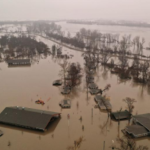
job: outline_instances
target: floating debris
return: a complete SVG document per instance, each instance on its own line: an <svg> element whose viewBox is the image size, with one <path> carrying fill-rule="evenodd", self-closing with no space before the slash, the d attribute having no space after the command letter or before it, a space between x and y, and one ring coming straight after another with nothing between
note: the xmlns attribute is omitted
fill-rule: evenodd
<svg viewBox="0 0 150 150"><path fill-rule="evenodd" d="M36 104L40 104L44 105L45 104L44 101L40 100L35 101Z"/></svg>

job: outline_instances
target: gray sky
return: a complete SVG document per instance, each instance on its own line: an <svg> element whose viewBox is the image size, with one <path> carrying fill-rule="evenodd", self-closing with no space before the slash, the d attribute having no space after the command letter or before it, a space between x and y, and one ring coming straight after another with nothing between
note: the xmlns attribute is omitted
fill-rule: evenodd
<svg viewBox="0 0 150 150"><path fill-rule="evenodd" d="M0 20L35 20L56 19L103 19L130 20L145 21L149 21L150 23L150 0L0 0Z"/></svg>

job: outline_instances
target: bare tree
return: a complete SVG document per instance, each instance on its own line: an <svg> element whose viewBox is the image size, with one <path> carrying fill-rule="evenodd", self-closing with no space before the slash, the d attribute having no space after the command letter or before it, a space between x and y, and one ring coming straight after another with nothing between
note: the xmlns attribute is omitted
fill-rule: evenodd
<svg viewBox="0 0 150 150"><path fill-rule="evenodd" d="M72 87L74 87L80 84L81 83L82 71L81 73L82 69L79 63L71 63L69 66L68 70L68 74L69 74L71 78L70 79Z"/></svg>
<svg viewBox="0 0 150 150"><path fill-rule="evenodd" d="M74 144L73 146L69 146L68 145L67 150L78 150L81 146L82 142L86 141L85 140L83 136L79 137L76 141L75 139Z"/></svg>
<svg viewBox="0 0 150 150"><path fill-rule="evenodd" d="M65 80L67 72L67 71L70 65L70 63L65 59L64 58L62 63L59 63L59 64L62 69L60 72L60 73L63 77L64 83L65 86L66 84L66 78Z"/></svg>
<svg viewBox="0 0 150 150"><path fill-rule="evenodd" d="M125 136L121 138L117 138L117 141L120 146L121 147L113 147L113 149L120 150L148 150L150 149L146 146L136 146L136 144L135 140L127 138L126 136Z"/></svg>
<svg viewBox="0 0 150 150"><path fill-rule="evenodd" d="M127 103L128 111L132 114L134 107L133 103L136 102L135 99L128 97L126 97L126 98L122 100L126 103Z"/></svg>

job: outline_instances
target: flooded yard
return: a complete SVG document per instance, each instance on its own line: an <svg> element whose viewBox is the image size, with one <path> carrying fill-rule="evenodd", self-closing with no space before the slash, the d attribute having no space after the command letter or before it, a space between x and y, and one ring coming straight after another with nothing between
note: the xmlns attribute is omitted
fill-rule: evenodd
<svg viewBox="0 0 150 150"><path fill-rule="evenodd" d="M69 95L65 96L61 94L60 87L56 87L52 85L53 81L61 78L60 73L61 68L59 64L62 60L54 57L50 55L46 58L40 58L39 62L33 64L29 67L8 67L7 63L4 62L0 63L0 84L1 82L0 91L1 91L0 98L0 113L5 107L14 106L18 106L38 109L52 111L61 113L61 117L62 118L51 124L46 132L41 132L15 127L4 125L0 125L0 129L5 133L0 139L0 149L5 150L9 149L14 150L28 150L26 149L39 150L43 149L46 150L65 150L69 146L74 145L74 141L80 137L83 136L85 140L81 145L81 150L102 150L104 142L105 140L105 150L111 149L112 141L117 145L116 138L118 137L122 137L123 135L121 131L123 129L128 125L128 121L121 121L119 129L118 126L118 122L111 120L107 113L101 111L97 108L93 108L96 104L93 96L89 93L87 99L87 94L86 81L84 69L84 60L82 56L82 52L76 51L63 47L63 54L73 55L73 58L68 60L70 62L79 62L83 70L82 82L80 86L75 87ZM127 109L126 103L122 102L124 98L129 97L134 98L136 101L133 115L146 113L150 112L149 108L150 104L150 89L149 89L141 84L136 84L131 80L125 81L121 81L115 74L111 74L110 70L101 65L96 69L95 80L99 88L104 88L107 84L111 84L111 89L103 93L109 98L112 105L112 111L118 111L122 107L123 110ZM71 98L71 109L61 109L58 103L65 98ZM150 147L149 137L137 139L137 145L145 145ZM43 41L46 44L51 48L54 43L41 37L37 37L37 40ZM34 102L38 99L42 99L45 103L45 105L39 105ZM7 146L9 141L11 142L11 146ZM67 118L68 114L70 115L70 119ZM82 121L78 119L82 116ZM82 126L84 126L84 131L82 127ZM93 110L93 116L92 113L92 108Z"/></svg>

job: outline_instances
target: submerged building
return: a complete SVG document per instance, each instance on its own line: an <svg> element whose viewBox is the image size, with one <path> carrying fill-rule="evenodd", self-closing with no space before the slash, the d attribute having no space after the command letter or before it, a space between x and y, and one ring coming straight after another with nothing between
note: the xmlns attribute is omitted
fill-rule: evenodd
<svg viewBox="0 0 150 150"><path fill-rule="evenodd" d="M111 110L112 109L112 105L111 105L109 100L107 99L105 99L107 98L101 95L96 95L94 98L95 102L97 102L100 109L103 110Z"/></svg>
<svg viewBox="0 0 150 150"><path fill-rule="evenodd" d="M146 113L148 114L144 114L133 116L132 119L133 117L133 121L134 125L128 126L123 130L123 132L130 136L135 138L149 136L150 134L150 113Z"/></svg>
<svg viewBox="0 0 150 150"><path fill-rule="evenodd" d="M9 59L8 61L7 59L8 66L12 66L25 65L31 65L31 63L30 59Z"/></svg>
<svg viewBox="0 0 150 150"><path fill-rule="evenodd" d="M112 112L111 114L111 118L117 121L120 120L124 120L132 118L131 117L131 113L129 111L125 110L124 111L118 112Z"/></svg>
<svg viewBox="0 0 150 150"><path fill-rule="evenodd" d="M60 113L47 111L43 110L31 109L32 108L19 107L15 106L17 107L7 107L1 112L0 117L0 123L4 124L9 125L20 127L31 129L45 131L47 128L50 122L51 122L57 118L61 117L60 116Z"/></svg>

